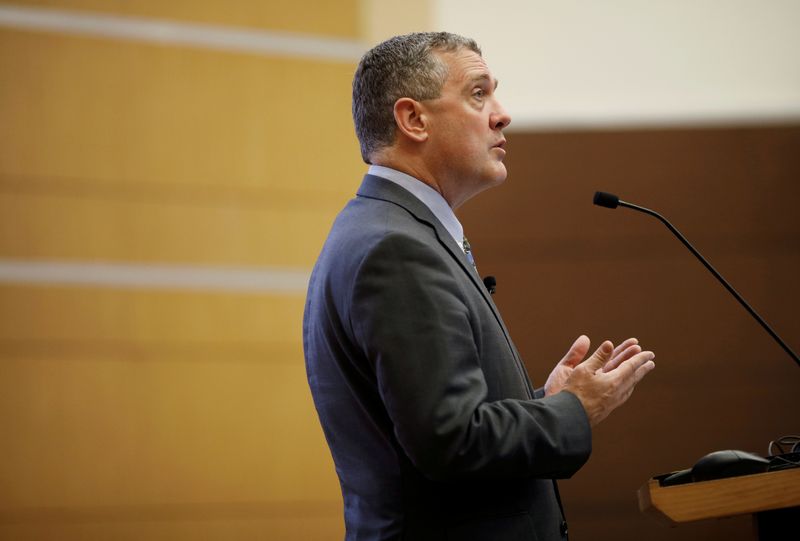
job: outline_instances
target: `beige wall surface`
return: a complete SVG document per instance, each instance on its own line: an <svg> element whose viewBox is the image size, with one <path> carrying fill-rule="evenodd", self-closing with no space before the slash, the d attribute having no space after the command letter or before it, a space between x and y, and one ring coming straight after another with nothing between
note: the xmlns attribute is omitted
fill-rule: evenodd
<svg viewBox="0 0 800 541"><path fill-rule="evenodd" d="M800 66L793 51L800 50L800 34L796 30L800 16L800 3L795 0L659 0L644 2L637 0L608 0L589 2L578 0L503 0L490 5L481 0L436 0L434 21L451 31L469 35L478 41L495 75L501 80L500 96L514 120L510 128L520 131L678 125L729 125L800 122Z"/></svg>

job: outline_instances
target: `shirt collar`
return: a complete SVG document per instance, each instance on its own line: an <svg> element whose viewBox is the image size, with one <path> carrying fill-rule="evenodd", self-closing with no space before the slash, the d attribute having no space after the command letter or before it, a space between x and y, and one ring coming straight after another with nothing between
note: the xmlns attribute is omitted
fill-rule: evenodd
<svg viewBox="0 0 800 541"><path fill-rule="evenodd" d="M380 177L395 183L408 191L429 208L434 215L451 235L460 249L464 250L463 243L464 235L462 226L455 215L452 209L442 195L430 186L416 178L400 171L385 166L371 165L368 170L368 174Z"/></svg>

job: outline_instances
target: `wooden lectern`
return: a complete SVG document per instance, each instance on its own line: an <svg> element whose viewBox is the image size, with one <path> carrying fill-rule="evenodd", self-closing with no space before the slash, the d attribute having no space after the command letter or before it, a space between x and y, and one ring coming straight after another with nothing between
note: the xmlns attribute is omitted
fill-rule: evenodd
<svg viewBox="0 0 800 541"><path fill-rule="evenodd" d="M800 468L708 481L696 482L662 488L657 479L652 479L638 490L639 510L658 515L674 526L684 522L749 514L754 516L757 538L762 541L777 539L800 539Z"/></svg>

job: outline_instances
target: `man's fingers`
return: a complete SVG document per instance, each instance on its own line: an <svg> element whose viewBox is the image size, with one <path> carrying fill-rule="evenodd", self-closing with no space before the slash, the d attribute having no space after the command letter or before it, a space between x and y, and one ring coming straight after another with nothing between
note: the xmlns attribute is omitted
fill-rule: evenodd
<svg viewBox="0 0 800 541"><path fill-rule="evenodd" d="M591 357L584 362L587 368L593 372L600 370L608 361L611 357L614 347L610 341L604 341L597 350L593 353Z"/></svg>
<svg viewBox="0 0 800 541"><path fill-rule="evenodd" d="M612 355L612 359L613 359L622 352L628 348L633 345L638 344L638 340L635 338L628 338L620 344L615 348Z"/></svg>
<svg viewBox="0 0 800 541"><path fill-rule="evenodd" d="M637 368L634 374L634 385L638 384L647 374L655 368L655 364L652 357Z"/></svg>
<svg viewBox="0 0 800 541"><path fill-rule="evenodd" d="M654 367L654 353L649 351L643 351L633 356L627 361L619 366L613 373L617 375L621 379L625 379L635 377L638 371L648 362L652 364L652 367L645 369L640 378L642 377ZM639 379L634 379L634 383L638 383Z"/></svg>
<svg viewBox="0 0 800 541"><path fill-rule="evenodd" d="M612 356L612 357L603 368L604 372L609 372L617 368L619 365L642 351L641 347L637 344L632 344L623 351ZM616 353L619 348L615 348L615 353Z"/></svg>
<svg viewBox="0 0 800 541"><path fill-rule="evenodd" d="M584 335L580 335L574 342L559 363L559 364L566 365L573 367L577 366L585 357L590 347L590 341L588 337Z"/></svg>

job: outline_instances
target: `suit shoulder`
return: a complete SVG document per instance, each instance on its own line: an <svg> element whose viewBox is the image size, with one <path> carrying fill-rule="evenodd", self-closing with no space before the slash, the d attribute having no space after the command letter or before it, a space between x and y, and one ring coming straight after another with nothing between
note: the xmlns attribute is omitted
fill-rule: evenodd
<svg viewBox="0 0 800 541"><path fill-rule="evenodd" d="M428 245L436 241L437 237L434 227L429 223L419 219L401 205L389 201L359 197L350 201L337 217L332 227L323 251L332 249L338 252L344 250L349 254L365 254L386 243L397 243L422 246Z"/></svg>

